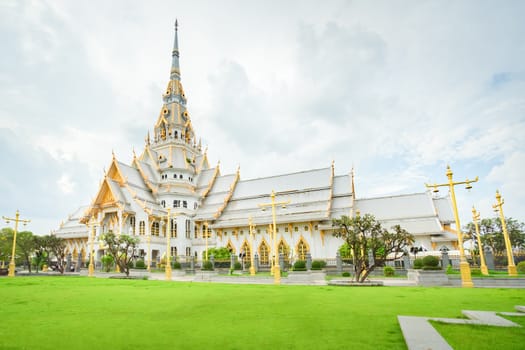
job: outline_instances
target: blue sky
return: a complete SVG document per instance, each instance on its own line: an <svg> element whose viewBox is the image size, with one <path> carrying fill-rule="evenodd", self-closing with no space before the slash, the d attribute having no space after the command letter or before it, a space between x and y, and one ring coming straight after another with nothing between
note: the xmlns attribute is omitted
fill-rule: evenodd
<svg viewBox="0 0 525 350"><path fill-rule="evenodd" d="M11 217L18 208L23 217L33 220L28 228L39 234L47 234L78 207L91 201L114 152L119 160L130 163L133 149L140 153L147 131L152 128L162 104L161 95L169 79L174 19L179 18L182 79L194 128L207 146L211 164L221 161L222 174L234 172L239 164L243 179L329 166L334 159L337 174L347 173L355 166L357 196L363 197L425 191L424 182L445 182L446 164L450 164L458 181L480 176L470 192L456 188L463 224L470 220L472 204L486 217L495 215L491 208L497 188L505 198L505 214L525 222L525 141L525 24L520 15L525 13L524 1L332 1L321 4L317 1L192 1L4 1L0 2L0 37L2 44L0 59L0 213Z"/></svg>

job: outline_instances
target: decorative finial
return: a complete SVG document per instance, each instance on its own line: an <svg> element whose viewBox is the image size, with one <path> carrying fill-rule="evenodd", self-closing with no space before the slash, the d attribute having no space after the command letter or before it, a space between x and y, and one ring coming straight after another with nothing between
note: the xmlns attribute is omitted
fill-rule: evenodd
<svg viewBox="0 0 525 350"><path fill-rule="evenodd" d="M112 148L112 157L114 161L116 157L115 156L114 150Z"/></svg>
<svg viewBox="0 0 525 350"><path fill-rule="evenodd" d="M178 28L178 21L176 18L175 23L175 29L177 32Z"/></svg>
<svg viewBox="0 0 525 350"><path fill-rule="evenodd" d="M134 160L135 158L136 160L136 155L135 150L133 145L132 151Z"/></svg>

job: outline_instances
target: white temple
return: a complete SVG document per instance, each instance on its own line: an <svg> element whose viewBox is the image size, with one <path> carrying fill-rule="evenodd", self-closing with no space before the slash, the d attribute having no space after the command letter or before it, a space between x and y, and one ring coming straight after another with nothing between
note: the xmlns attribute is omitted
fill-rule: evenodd
<svg viewBox="0 0 525 350"><path fill-rule="evenodd" d="M178 38L176 25L170 79L163 95L163 103L154 126L153 138L148 134L142 153L137 157L133 151L133 159L130 165L118 161L114 155L94 200L90 205L77 209L54 234L67 240L69 253L86 261L93 227L95 258L98 262L105 251L99 236L108 231L140 237L137 255L144 258L147 263L155 264L167 252L166 234L171 235L171 256L185 257L196 256L200 259L205 248L226 247L233 253L245 252L249 258L252 253L249 226L250 218L255 226L253 247L263 267L273 253L271 229L273 210L262 211L259 204L270 202L270 194L275 191L276 201L289 201L285 208L276 207L276 235L280 252L288 259L303 259L308 251L314 259L334 258L338 249L343 243L341 239L333 237L331 220L340 216L371 213L388 228L398 223L417 238L414 245L431 251L446 247L452 250L457 249L456 233L449 225L454 221L449 197L433 198L429 192L370 198L356 198L353 172L343 175L336 175L333 163L327 167L268 177L242 180L239 171L222 175L219 164L211 168L205 151L196 137L186 105L187 100L180 79ZM168 207L172 211L168 219Z"/></svg>

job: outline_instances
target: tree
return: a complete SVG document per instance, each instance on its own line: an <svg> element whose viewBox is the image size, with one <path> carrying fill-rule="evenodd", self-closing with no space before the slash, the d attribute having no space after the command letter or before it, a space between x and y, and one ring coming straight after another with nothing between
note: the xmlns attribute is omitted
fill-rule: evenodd
<svg viewBox="0 0 525 350"><path fill-rule="evenodd" d="M113 232L109 232L104 234L102 238L108 248L109 253L114 259L121 272L124 272L129 277L129 270L136 246L139 242L139 238L123 234L116 236Z"/></svg>
<svg viewBox="0 0 525 350"><path fill-rule="evenodd" d="M34 237L32 232L28 231L22 231L17 233L17 239L16 243L17 247L17 254L21 255L22 258L27 265L29 273L31 273L31 256L35 249L35 242Z"/></svg>
<svg viewBox="0 0 525 350"><path fill-rule="evenodd" d="M44 264L50 265L50 255L49 236L34 236L35 252L35 263L37 270Z"/></svg>
<svg viewBox="0 0 525 350"><path fill-rule="evenodd" d="M65 265L66 248L66 244L65 240L54 235L49 235L45 238L48 247L50 251L57 260L57 268L62 275L64 273Z"/></svg>
<svg viewBox="0 0 525 350"><path fill-rule="evenodd" d="M376 267L383 266L386 261L392 261L400 258L404 252L404 248L414 242L414 237L409 233L398 225L392 227L392 233L383 228L373 215L366 214L363 216L356 216L351 218L347 216L343 216L339 219L333 219L332 224L334 228L334 236L343 238L351 252L351 257L353 262L356 281L362 283Z"/></svg>
<svg viewBox="0 0 525 350"><path fill-rule="evenodd" d="M7 262L9 261L11 255L12 249L12 244L13 240L14 230L10 228L3 228L0 232L0 261Z"/></svg>
<svg viewBox="0 0 525 350"><path fill-rule="evenodd" d="M506 250L501 220L498 216L494 218L483 218L479 224L480 237L483 245L491 247L495 255L503 255ZM525 247L525 225L512 218L505 218L505 221L510 240L513 247L521 248ZM474 223L470 222L466 227L467 235L468 239L478 240L477 239Z"/></svg>

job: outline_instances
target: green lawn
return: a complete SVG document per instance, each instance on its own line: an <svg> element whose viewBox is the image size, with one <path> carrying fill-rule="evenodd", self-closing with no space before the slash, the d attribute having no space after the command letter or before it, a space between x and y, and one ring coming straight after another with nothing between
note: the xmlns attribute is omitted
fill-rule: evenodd
<svg viewBox="0 0 525 350"><path fill-rule="evenodd" d="M159 349L162 345L167 349L342 349L406 349L396 315L413 315L443 317L459 317L461 309L513 311L514 305L525 305L525 291L516 289L484 289L385 287L369 288L298 286L240 285L133 280L90 279L83 277L19 277L12 279L0 278L0 349ZM512 331L498 328L489 335L520 337L525 341L525 328ZM476 344L481 345L486 342L481 335Z"/></svg>

